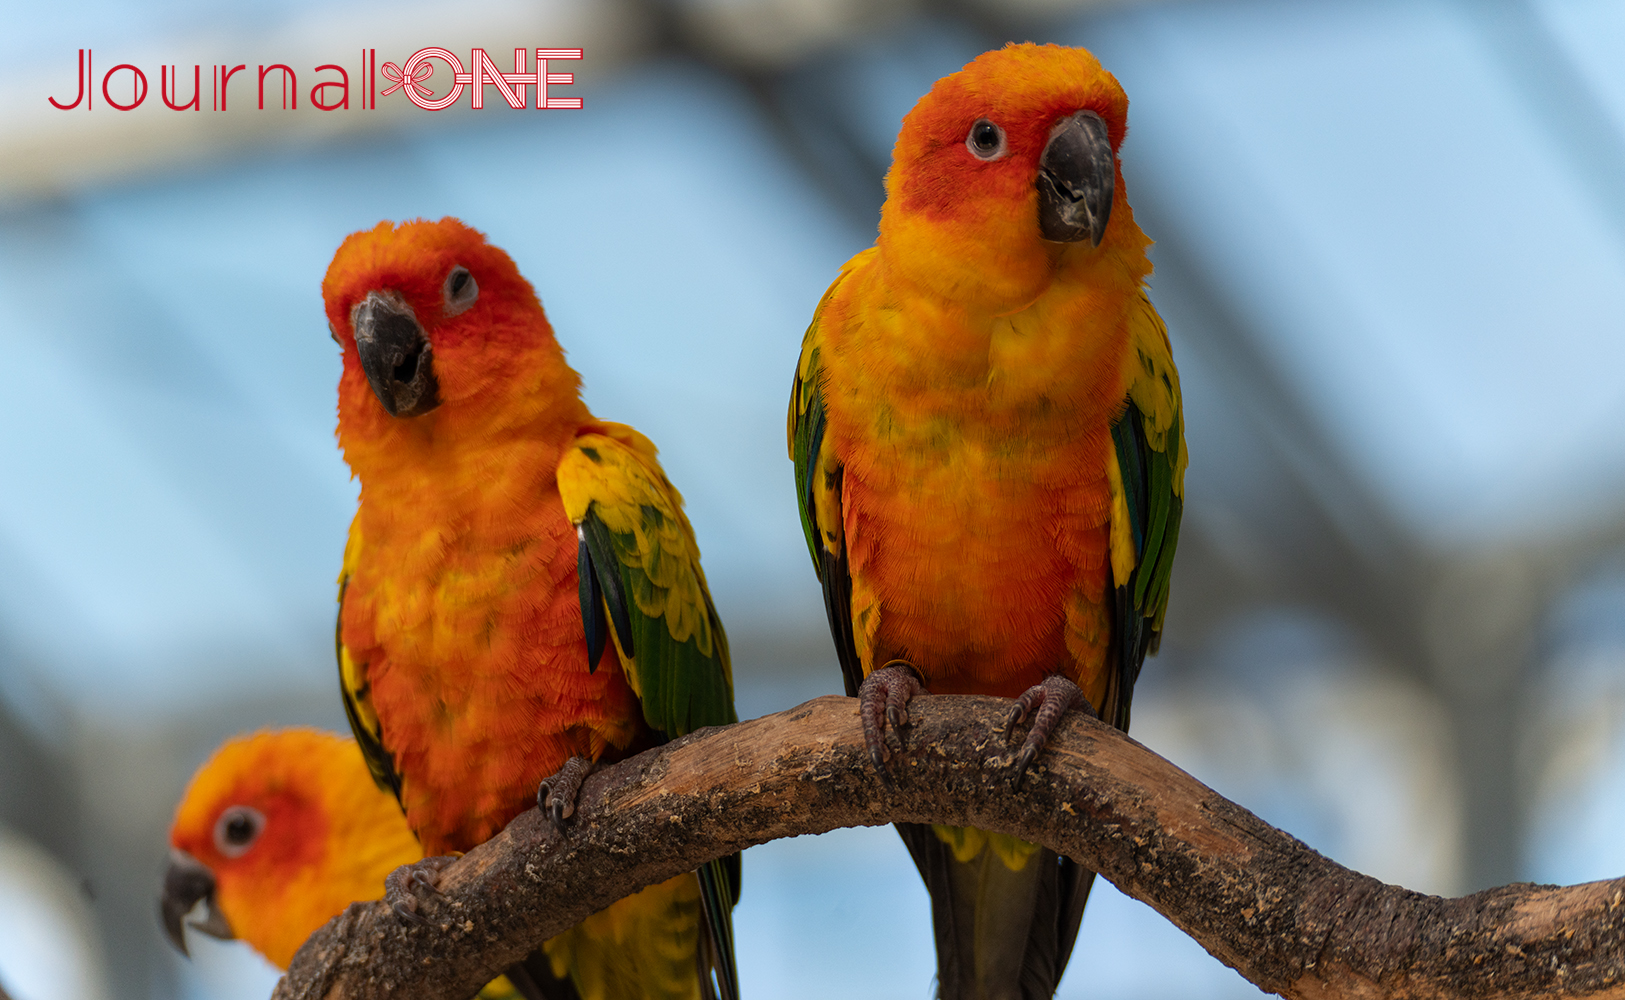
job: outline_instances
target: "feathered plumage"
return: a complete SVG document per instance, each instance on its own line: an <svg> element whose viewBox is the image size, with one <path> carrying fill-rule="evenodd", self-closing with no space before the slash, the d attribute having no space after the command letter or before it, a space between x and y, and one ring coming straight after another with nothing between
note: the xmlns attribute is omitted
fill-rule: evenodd
<svg viewBox="0 0 1625 1000"><path fill-rule="evenodd" d="M1145 654L1160 636L1181 509L1185 461L1178 384L1166 333L1144 290L1149 242L1135 224L1115 154L1126 130L1127 99L1114 79L1083 49L1014 44L982 56L934 86L905 119L894 152L877 244L847 262L821 302L806 334L792 393L788 427L799 505L849 694L890 662L908 663L930 692L1016 696L1055 675L1075 683L1106 720L1126 729L1133 684ZM1051 996L1070 954L1092 875L1034 845L972 829L899 827L931 892L943 998Z"/></svg>
<svg viewBox="0 0 1625 1000"><path fill-rule="evenodd" d="M692 530L648 440L630 428L592 416L536 296L507 255L455 219L379 226L350 236L336 254L323 285L329 322L344 354L339 394L339 441L362 490L343 565L338 640L341 679L350 720L381 784L397 794L410 824L432 855L467 850L491 836L535 800L537 786L572 757L611 761L702 726L735 721L726 638L706 589ZM737 857L632 896L547 945L552 970L587 999L735 994L729 912L739 890Z"/></svg>

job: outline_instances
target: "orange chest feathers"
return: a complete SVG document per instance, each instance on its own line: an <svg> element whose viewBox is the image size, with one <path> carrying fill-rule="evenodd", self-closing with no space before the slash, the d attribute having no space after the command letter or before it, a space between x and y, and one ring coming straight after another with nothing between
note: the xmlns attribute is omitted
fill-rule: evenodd
<svg viewBox="0 0 1625 1000"><path fill-rule="evenodd" d="M1105 666L1110 494L1105 455L1110 437L1104 426L1063 446L1028 447L1029 442L960 440L919 450L882 448L859 460L860 447L846 462L843 486L843 520L853 587L852 610L869 669L898 657L916 665L933 691L1013 695L1057 669L1082 682Z"/></svg>
<svg viewBox="0 0 1625 1000"><path fill-rule="evenodd" d="M980 320L946 311L930 314L904 300L864 309L861 302L877 293L854 281L851 302L831 302L824 390L830 443L843 470L841 514L851 576L854 633L866 671L899 657L917 666L932 691L1014 695L1052 672L1063 671L1090 692L1106 666L1111 623L1109 586L1111 425L1124 399L1128 337L1124 313L1075 296L1041 301L1018 315Z"/></svg>
<svg viewBox="0 0 1625 1000"><path fill-rule="evenodd" d="M429 853L471 849L533 802L537 784L575 754L595 759L630 746L642 729L641 710L612 654L589 673L578 598L576 538L550 476L533 476L518 484L493 474L459 492L422 485L414 497L388 496L370 504L374 483L368 482L352 531L341 633L350 656L363 663L385 745L402 780L402 800L410 823Z"/></svg>

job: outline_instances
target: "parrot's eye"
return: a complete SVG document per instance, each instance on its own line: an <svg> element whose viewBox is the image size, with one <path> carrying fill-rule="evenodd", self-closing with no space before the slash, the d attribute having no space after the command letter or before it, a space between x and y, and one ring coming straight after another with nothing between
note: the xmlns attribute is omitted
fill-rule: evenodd
<svg viewBox="0 0 1625 1000"><path fill-rule="evenodd" d="M447 317L458 315L474 304L478 297L478 285L471 273L464 267L458 266L453 268L446 278L443 290L444 301L443 315Z"/></svg>
<svg viewBox="0 0 1625 1000"><path fill-rule="evenodd" d="M235 858L244 854L253 844L263 830L266 822L263 814L252 807L238 805L226 809L216 822L214 833L215 847L226 857Z"/></svg>
<svg viewBox="0 0 1625 1000"><path fill-rule="evenodd" d="M966 147L980 160L994 160L1004 155L1007 150L1005 134L1002 128L987 119L979 119L972 126L966 140Z"/></svg>

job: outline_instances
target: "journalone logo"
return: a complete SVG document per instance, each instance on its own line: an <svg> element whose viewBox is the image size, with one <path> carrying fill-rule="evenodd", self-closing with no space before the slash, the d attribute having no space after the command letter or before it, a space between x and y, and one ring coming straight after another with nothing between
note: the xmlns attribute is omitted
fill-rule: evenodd
<svg viewBox="0 0 1625 1000"><path fill-rule="evenodd" d="M574 73L551 71L550 62L584 59L581 48L536 48L534 70L529 68L531 49L513 49L513 72L503 72L483 48L473 48L467 65L445 47L427 47L412 54L402 66L388 60L379 65L375 49L362 49L353 92L350 68L336 63L320 64L310 72L318 76L308 95L309 105L321 111L376 110L378 98L400 92L414 105L425 110L441 110L454 104L469 90L471 109L484 108L487 87L495 87L501 100L514 110L528 107L531 87L535 94L534 109L569 110L582 108L582 98L554 96L549 88L574 84ZM148 73L132 63L118 63L102 74L97 88L93 49L78 49L76 74L77 90L71 103L47 94L48 103L59 110L94 109L97 89L105 106L127 112L141 106L150 94ZM267 78L273 80L273 99L285 110L299 110L298 72L288 63L258 64L257 75L249 74L238 86L256 79L257 110L265 110ZM160 66L159 95L165 106L174 111L201 110L205 90L201 76L201 64L194 64L191 99L181 101L181 73L173 64ZM227 111L233 77L247 71L247 65L213 64L208 89L211 110ZM450 70L451 82L445 93L437 95L427 84L435 75L437 62ZM386 84L381 93L377 87L381 76Z"/></svg>

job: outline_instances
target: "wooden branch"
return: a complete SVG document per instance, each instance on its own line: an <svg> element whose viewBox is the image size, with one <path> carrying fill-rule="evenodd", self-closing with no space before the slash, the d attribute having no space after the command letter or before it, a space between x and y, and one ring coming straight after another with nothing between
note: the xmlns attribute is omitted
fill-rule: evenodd
<svg viewBox="0 0 1625 1000"><path fill-rule="evenodd" d="M443 873L441 894L422 903L432 927L406 927L381 903L355 904L307 940L273 996L277 999L408 997L462 999L545 940L624 895L734 851L782 837L895 821L968 825L1036 840L1095 869L1124 892L1152 906L1260 988L1294 998L1528 998L1552 996L1625 998L1625 879L1561 888L1520 883L1452 900L1423 895L1345 869L1216 793L1126 736L1092 719L1072 714L1031 768L1021 793L1009 789L1013 734L996 730L1010 703L999 699L937 696L917 699L885 777L868 760L853 698L825 697L765 718L697 733L599 772L585 782L577 815L561 838L533 809Z"/></svg>

